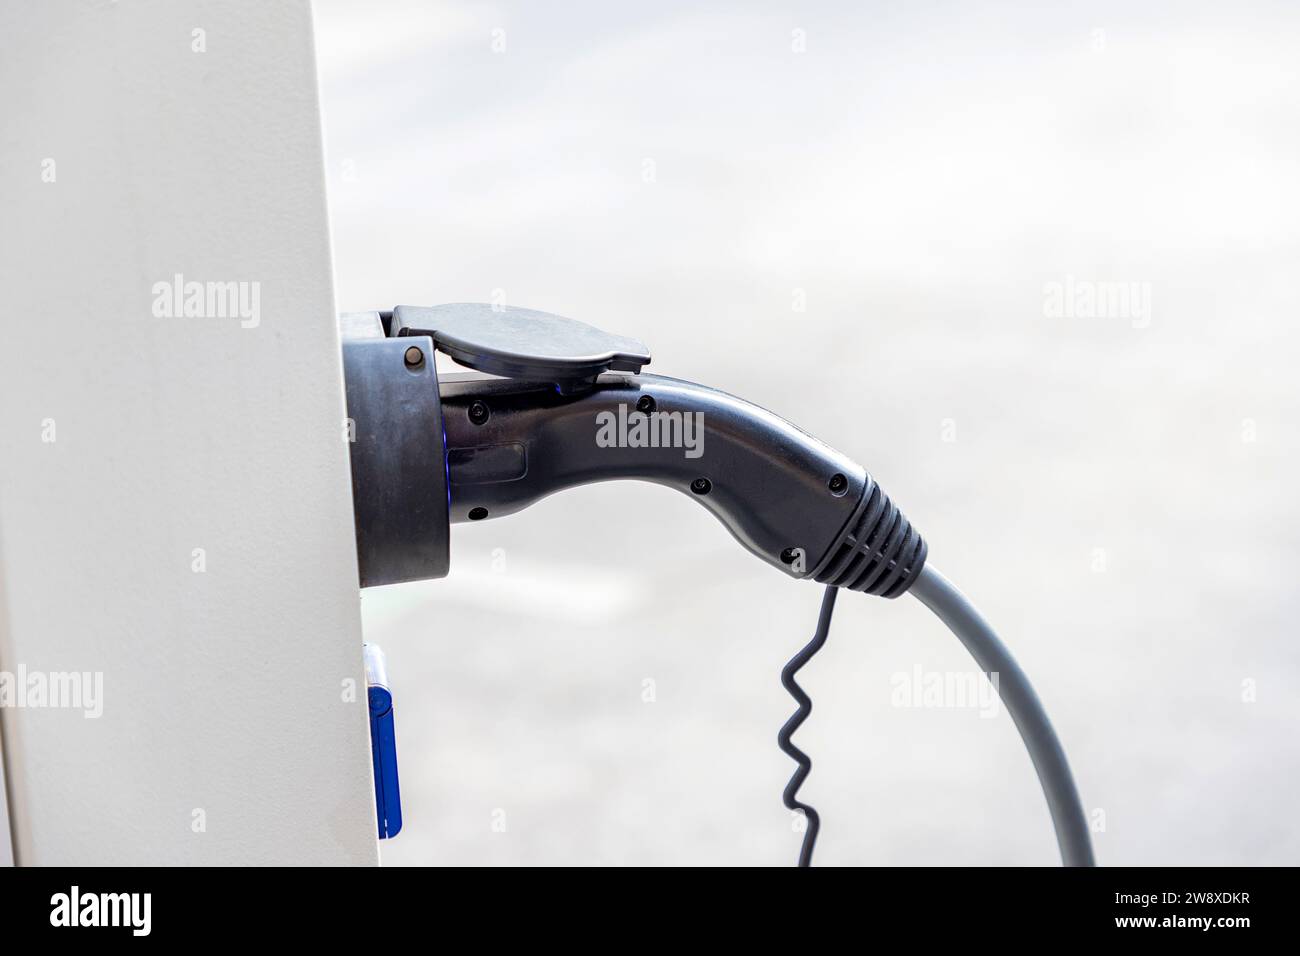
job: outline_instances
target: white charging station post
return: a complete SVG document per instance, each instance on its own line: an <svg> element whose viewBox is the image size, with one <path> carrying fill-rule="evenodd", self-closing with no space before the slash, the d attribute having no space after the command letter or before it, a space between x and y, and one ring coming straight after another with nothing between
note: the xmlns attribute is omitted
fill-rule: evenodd
<svg viewBox="0 0 1300 956"><path fill-rule="evenodd" d="M0 94L5 104L5 134L0 140L0 450L0 671L25 674L19 697L0 710L14 857L22 864L376 864L377 848L343 390L332 276L310 4L304 0L236 0L92 3L53 0L0 7Z"/></svg>

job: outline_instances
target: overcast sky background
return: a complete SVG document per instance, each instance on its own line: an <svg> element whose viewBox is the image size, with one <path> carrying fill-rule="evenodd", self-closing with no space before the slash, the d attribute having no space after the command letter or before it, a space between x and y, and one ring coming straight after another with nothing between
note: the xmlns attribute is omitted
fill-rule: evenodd
<svg viewBox="0 0 1300 956"><path fill-rule="evenodd" d="M1300 864L1293 795L1300 782L1296 565L1300 225L1300 9L1289 3L844 4L316 2L338 303L342 310L492 299L569 315L649 343L655 371L717 386L777 411L865 464L930 540L932 560L983 608L1033 678L1072 760L1103 864ZM821 589L786 580L743 551L705 511L668 489L622 483L567 492L511 518L454 528L451 578L364 592L366 636L385 647L395 689L405 831L382 847L385 863L793 864L800 838L779 798L793 767L774 740L794 704L779 686L779 669L811 634ZM960 646L914 601L843 595L827 648L800 675L816 709L795 740L815 761L803 794L823 815L818 864L1053 864L1057 857L1045 804L1009 717L976 709L895 707L899 675L973 671ZM1046 291L1067 283L1122 282L1151 296L1146 316L1053 316Z"/></svg>

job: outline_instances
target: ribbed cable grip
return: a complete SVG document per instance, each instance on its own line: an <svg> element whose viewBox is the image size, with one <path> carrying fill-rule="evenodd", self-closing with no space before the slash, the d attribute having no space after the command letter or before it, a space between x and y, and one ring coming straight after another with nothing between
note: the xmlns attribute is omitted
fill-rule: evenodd
<svg viewBox="0 0 1300 956"><path fill-rule="evenodd" d="M922 537L872 478L868 476L862 499L836 545L813 573L813 579L819 583L894 599L906 592L919 575L927 556L927 545Z"/></svg>

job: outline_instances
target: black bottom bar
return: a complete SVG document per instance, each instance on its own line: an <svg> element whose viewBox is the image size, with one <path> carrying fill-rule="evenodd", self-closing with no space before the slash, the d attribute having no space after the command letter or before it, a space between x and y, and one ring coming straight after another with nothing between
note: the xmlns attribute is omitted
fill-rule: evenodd
<svg viewBox="0 0 1300 956"><path fill-rule="evenodd" d="M846 925L858 941L904 938L923 946L953 938L984 948L996 938L1036 942L1106 939L1179 947L1199 940L1231 945L1262 931L1270 936L1293 929L1294 869L1151 868L1137 869L916 869L765 874L760 888L753 885L754 871L728 875L724 894L715 875L698 886L699 871L658 872L651 883L634 874L572 872L561 879L539 880L529 873L516 885L510 873L477 871L450 875L416 870L43 869L0 869L0 919L6 944L76 934L80 941L155 939L171 941L244 942L291 936L296 945L320 938L337 947L353 941L380 946L442 938L448 928L490 942L505 923L529 927L542 936L580 925L596 944L602 941L590 918L598 913L623 922L628 932L667 944L666 934L682 923L767 933L777 905L808 927ZM809 898L820 887L829 893L823 902Z"/></svg>

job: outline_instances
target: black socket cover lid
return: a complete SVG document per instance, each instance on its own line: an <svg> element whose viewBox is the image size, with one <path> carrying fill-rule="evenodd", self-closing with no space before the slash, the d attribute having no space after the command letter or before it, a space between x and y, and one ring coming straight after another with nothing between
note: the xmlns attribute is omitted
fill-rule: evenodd
<svg viewBox="0 0 1300 956"><path fill-rule="evenodd" d="M571 318L534 310L481 303L455 303L430 307L396 306L389 328L390 336L429 335L435 347L460 364L494 375L520 379L535 379L569 385L592 380L605 371L637 372L651 360L649 350L638 340L611 334Z"/></svg>

